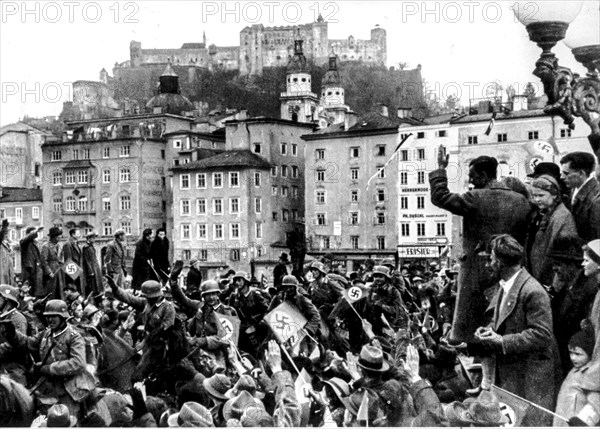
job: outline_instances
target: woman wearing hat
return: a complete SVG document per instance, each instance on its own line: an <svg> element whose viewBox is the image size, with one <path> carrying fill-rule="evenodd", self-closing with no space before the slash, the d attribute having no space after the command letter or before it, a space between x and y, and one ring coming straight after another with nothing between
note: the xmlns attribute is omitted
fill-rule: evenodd
<svg viewBox="0 0 600 429"><path fill-rule="evenodd" d="M532 194L533 202L538 208L542 216L530 250L528 256L528 268L532 275L543 285L551 285L553 275L552 268L552 259L548 256L555 248L556 240L577 239L577 232L575 223L571 214L561 201L560 185L555 178L549 175L542 175L532 181Z"/></svg>

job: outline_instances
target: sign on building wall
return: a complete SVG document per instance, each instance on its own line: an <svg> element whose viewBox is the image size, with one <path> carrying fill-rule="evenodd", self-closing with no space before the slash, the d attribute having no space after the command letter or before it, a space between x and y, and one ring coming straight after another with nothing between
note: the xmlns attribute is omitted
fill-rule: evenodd
<svg viewBox="0 0 600 429"><path fill-rule="evenodd" d="M414 246L398 246L398 252L399 258L439 258L439 245L432 246L422 245L416 245Z"/></svg>
<svg viewBox="0 0 600 429"><path fill-rule="evenodd" d="M333 224L333 235L336 236L341 236L342 228L342 222L340 221L334 221Z"/></svg>

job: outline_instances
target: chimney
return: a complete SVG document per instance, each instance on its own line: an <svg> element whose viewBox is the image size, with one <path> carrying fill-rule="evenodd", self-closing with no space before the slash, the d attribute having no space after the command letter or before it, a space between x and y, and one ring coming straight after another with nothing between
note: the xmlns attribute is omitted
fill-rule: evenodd
<svg viewBox="0 0 600 429"><path fill-rule="evenodd" d="M383 116L388 117L389 115L388 111L388 107L387 105L382 103L380 106L380 114Z"/></svg>
<svg viewBox="0 0 600 429"><path fill-rule="evenodd" d="M483 101L479 101L477 111L478 114L482 114L491 113L492 111L492 105L491 101L487 100Z"/></svg>
<svg viewBox="0 0 600 429"><path fill-rule="evenodd" d="M512 103L513 107L512 108L513 111L519 111L528 110L528 97L525 95L515 95L513 98Z"/></svg>
<svg viewBox="0 0 600 429"><path fill-rule="evenodd" d="M410 117L411 108L409 107L399 107L397 110L397 117L401 119L408 118Z"/></svg>
<svg viewBox="0 0 600 429"><path fill-rule="evenodd" d="M345 116L344 127L345 131L349 129L355 125L357 121L357 117L356 113L352 111L348 111Z"/></svg>
<svg viewBox="0 0 600 429"><path fill-rule="evenodd" d="M242 107L237 114L236 117L237 120L243 120L247 119L248 115L247 109L246 109Z"/></svg>

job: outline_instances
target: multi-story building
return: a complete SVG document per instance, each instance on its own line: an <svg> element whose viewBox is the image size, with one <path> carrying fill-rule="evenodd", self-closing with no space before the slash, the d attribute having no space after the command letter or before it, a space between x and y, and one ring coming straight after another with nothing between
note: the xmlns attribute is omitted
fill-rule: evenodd
<svg viewBox="0 0 600 429"><path fill-rule="evenodd" d="M24 237L26 229L30 226L38 227L43 225L44 217L44 213L42 209L42 189L36 189L6 187L0 186L0 219L8 219L10 223L8 237L9 242L13 251L13 261L16 274L21 273L21 262L20 253L18 245L20 239Z"/></svg>
<svg viewBox="0 0 600 429"><path fill-rule="evenodd" d="M45 136L49 136L50 133L21 122L0 127L0 186L4 186L26 188L35 188L41 186L41 174L42 156L41 145Z"/></svg>
<svg viewBox="0 0 600 429"><path fill-rule="evenodd" d="M225 150L215 155L204 149L195 152L196 160L181 162L172 168L173 177L174 225L173 237L174 257L181 260L200 259L204 277L212 277L226 267L250 271L251 260L255 267L254 275L258 280L264 275L271 279L271 271L281 252L287 250L287 237L304 218L304 193L305 143L300 137L313 129L313 125L279 119L261 118L250 118L226 122Z"/></svg>

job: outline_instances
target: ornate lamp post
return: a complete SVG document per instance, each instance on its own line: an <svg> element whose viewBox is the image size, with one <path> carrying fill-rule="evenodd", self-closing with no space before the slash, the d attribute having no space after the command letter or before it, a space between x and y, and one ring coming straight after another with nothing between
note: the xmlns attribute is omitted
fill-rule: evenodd
<svg viewBox="0 0 600 429"><path fill-rule="evenodd" d="M512 7L518 20L526 27L531 41L535 42L543 51L532 73L541 79L548 102L544 110L548 115L559 115L570 128L574 128L574 116L581 117L591 127L591 133L588 137L593 150L600 160L600 81L599 77L600 61L600 1L571 1L559 2L550 1L546 2L519 2ZM585 66L587 70L585 78L573 72L569 68L560 66L555 54L550 51L562 39L572 51L576 60Z"/></svg>

